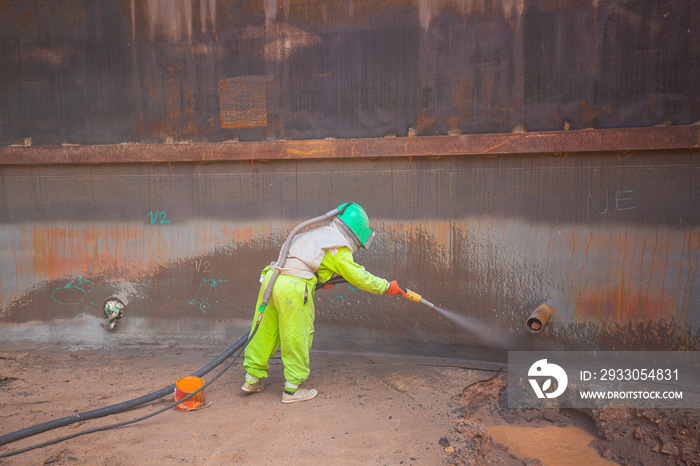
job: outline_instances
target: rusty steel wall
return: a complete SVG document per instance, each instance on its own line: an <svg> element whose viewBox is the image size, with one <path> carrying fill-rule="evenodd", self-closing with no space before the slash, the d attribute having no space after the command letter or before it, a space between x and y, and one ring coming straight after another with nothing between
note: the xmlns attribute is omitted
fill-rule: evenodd
<svg viewBox="0 0 700 466"><path fill-rule="evenodd" d="M358 0L338 2L311 0L124 0L8 0L0 2L0 145L34 145L252 141L501 133L690 124L700 120L700 29L700 1L560 0Z"/></svg>
<svg viewBox="0 0 700 466"><path fill-rule="evenodd" d="M64 340L79 342L222 341L249 327L259 270L275 258L284 236L295 224L351 199L363 204L380 233L375 247L356 256L369 270L407 285L434 302L487 325L489 332L471 332L407 300L365 294L345 285L319 294L316 348L387 351L447 357L487 358L507 348L698 349L700 295L696 282L700 244L698 161L700 106L700 0L653 2L634 0L401 0L391 1L237 0L0 0L0 337ZM106 331L101 313L104 300L115 293L128 298L127 313L115 332ZM555 313L541 334L527 334L523 325L530 311L545 301Z"/></svg>
<svg viewBox="0 0 700 466"><path fill-rule="evenodd" d="M697 283L700 252L700 157L695 149L622 153L590 152L565 156L530 154L489 157L482 156L196 163L0 166L0 329L5 337L109 342L132 341L220 341L237 336L251 323L260 270L276 257L283 238L296 224L352 199L365 207L379 235L370 250L358 252L355 259L377 275L398 281L431 301L487 325L498 338L498 348L698 349L700 320L700 288ZM423 306L404 299L370 295L345 285L317 293L316 348L396 352L446 357L488 358L494 345ZM113 333L105 328L101 305L113 293L128 297L127 313ZM549 303L556 312L540 334L528 334L524 322L539 303Z"/></svg>

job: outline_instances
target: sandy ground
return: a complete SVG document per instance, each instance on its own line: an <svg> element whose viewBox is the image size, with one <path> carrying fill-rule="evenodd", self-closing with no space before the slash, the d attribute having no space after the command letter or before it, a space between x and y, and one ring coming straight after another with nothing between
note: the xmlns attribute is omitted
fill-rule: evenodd
<svg viewBox="0 0 700 466"><path fill-rule="evenodd" d="M311 401L289 404L281 403L283 380L281 360L273 359L266 390L260 394L246 395L241 392L243 370L239 361L204 391L208 408L190 412L171 410L133 425L90 434L0 460L0 464L330 464L441 464L446 456L440 442L455 425L464 410L459 397L464 387L477 380L491 377L493 373L454 367L444 367L392 361L378 357L312 353L312 375L303 386L319 389L319 396ZM197 370L219 354L219 350L151 346L111 350L45 345L38 348L3 349L0 355L1 434L55 419L111 405L156 391ZM77 432L138 417L167 405L173 398L166 397L129 412L74 424L0 447L0 454ZM224 365L203 378L208 381Z"/></svg>
<svg viewBox="0 0 700 466"><path fill-rule="evenodd" d="M208 408L187 412L171 409L136 424L85 435L0 460L0 465L79 465L190 464L203 465L244 464L267 465L413 465L498 464L520 466L562 465L661 464L677 465L700 464L700 410L640 410L606 409L584 413L572 410L507 409L506 374L484 365L475 370L473 362L312 352L312 374L304 386L320 390L314 400L290 404L281 403L283 380L281 359L273 358L266 390L249 396L240 391L244 373L240 360L204 391ZM111 348L45 344L40 346L4 347L0 351L0 435L48 421L116 404L154 392L203 367L226 349L134 344ZM0 446L0 455L75 433L144 416L173 403L169 395L134 410L74 424ZM207 382L227 364L223 364L204 377Z"/></svg>

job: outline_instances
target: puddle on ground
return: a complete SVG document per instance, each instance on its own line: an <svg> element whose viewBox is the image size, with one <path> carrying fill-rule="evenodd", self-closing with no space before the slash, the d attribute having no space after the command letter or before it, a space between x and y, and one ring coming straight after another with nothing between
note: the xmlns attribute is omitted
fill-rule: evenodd
<svg viewBox="0 0 700 466"><path fill-rule="evenodd" d="M497 442L509 448L508 452L522 458L538 458L545 466L560 465L613 466L618 464L601 458L597 451L588 445L597 438L586 430L577 426L559 427L554 426L538 427L527 427L504 425L493 425L487 426L488 434Z"/></svg>

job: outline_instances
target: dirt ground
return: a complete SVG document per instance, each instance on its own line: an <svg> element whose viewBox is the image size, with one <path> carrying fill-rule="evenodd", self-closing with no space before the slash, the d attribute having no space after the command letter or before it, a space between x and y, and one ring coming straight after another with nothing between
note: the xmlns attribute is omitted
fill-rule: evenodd
<svg viewBox="0 0 700 466"><path fill-rule="evenodd" d="M457 368L385 362L370 357L312 353L312 375L303 386L319 389L319 394L315 400L286 405L281 403L283 380L281 359L272 359L266 391L248 396L241 392L243 371L240 361L204 391L208 408L190 412L171 410L130 426L82 436L64 442L11 457L0 464L309 464L440 464L444 453L439 441L454 424L463 408L455 395L459 395L463 387L490 374ZM151 347L143 346L112 351L46 345L40 348L26 348L8 352L6 347L0 355L0 381L2 434L50 420L114 404L144 395L174 383L178 377L192 374L220 353L209 348ZM169 404L173 398L167 397L135 410L58 429L0 447L1 454L75 432L134 418ZM208 381L223 365L203 378Z"/></svg>
<svg viewBox="0 0 700 466"><path fill-rule="evenodd" d="M397 465L494 464L532 465L545 464L534 454L514 454L515 448L495 441L496 427L529 429L541 438L546 429L577 428L573 437L581 438L582 431L594 439L582 448L602 462L590 464L680 464L682 443L677 441L673 452L654 451L628 429L617 437L604 426L620 432L624 431L610 413L587 414L563 411L509 410L504 407L504 374L413 359L394 359L384 356L320 353L312 353L312 374L304 386L320 390L317 399L286 405L281 403L283 380L281 360L273 359L266 390L249 396L242 393L243 370L240 361L204 391L208 408L187 412L173 409L135 424L82 436L0 460L0 464L110 465L133 464L338 464ZM110 349L48 344L37 347L2 348L0 358L0 436L22 428L126 401L173 384L180 377L193 373L217 356L224 348L188 348L179 346L131 345ZM173 398L169 396L133 410L56 429L0 447L1 454L74 433L139 417L169 404ZM565 448L554 464L580 464L562 430L555 430L551 442ZM693 449L693 426L686 426L688 446ZM523 431L514 431L497 438L523 437ZM622 452L631 445L638 447L634 454ZM203 378L209 381L224 365Z"/></svg>
<svg viewBox="0 0 700 466"><path fill-rule="evenodd" d="M700 409L612 409L508 409L507 404L507 373L499 372L490 379L476 382L465 387L461 395L465 411L464 417L458 421L455 435L443 441L447 446L453 441L469 446L453 451L447 464L504 464L536 466L547 465L584 464L588 466L609 465L700 465Z"/></svg>

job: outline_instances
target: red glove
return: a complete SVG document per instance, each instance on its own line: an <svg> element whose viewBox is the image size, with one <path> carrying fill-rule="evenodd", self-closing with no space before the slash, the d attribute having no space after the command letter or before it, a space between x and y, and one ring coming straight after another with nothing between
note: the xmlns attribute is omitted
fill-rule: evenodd
<svg viewBox="0 0 700 466"><path fill-rule="evenodd" d="M389 282L389 287L385 293L391 296L400 295L406 297L406 293L404 289L399 286L396 280L392 280L394 281Z"/></svg>
<svg viewBox="0 0 700 466"><path fill-rule="evenodd" d="M327 284L323 285L322 289L324 290L328 290L335 287L335 285L333 284Z"/></svg>

